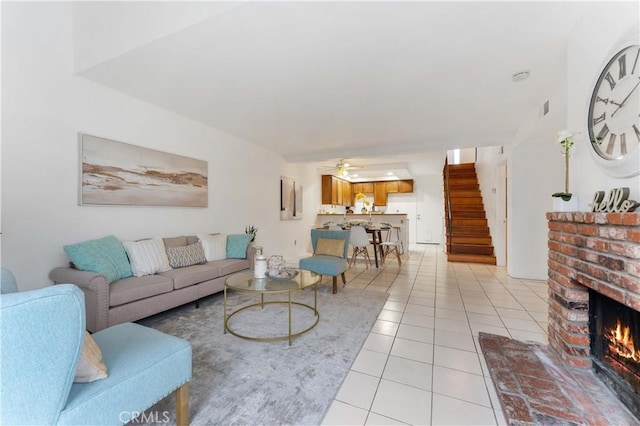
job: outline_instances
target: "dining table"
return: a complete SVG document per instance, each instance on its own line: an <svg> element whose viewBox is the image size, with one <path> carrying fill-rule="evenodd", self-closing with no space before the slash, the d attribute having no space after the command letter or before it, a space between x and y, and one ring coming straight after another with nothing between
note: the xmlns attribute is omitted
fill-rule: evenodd
<svg viewBox="0 0 640 426"><path fill-rule="evenodd" d="M381 244L383 242L382 235L382 230L389 232L391 228L389 227L365 227L366 232L372 235L371 243L372 243L374 250L374 255L376 268L380 267L379 266L378 253L380 256L380 262L382 262L384 255Z"/></svg>

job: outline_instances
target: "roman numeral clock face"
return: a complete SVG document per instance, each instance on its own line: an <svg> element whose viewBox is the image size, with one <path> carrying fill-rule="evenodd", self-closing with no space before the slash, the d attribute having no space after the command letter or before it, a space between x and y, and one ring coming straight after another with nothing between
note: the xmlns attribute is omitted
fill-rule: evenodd
<svg viewBox="0 0 640 426"><path fill-rule="evenodd" d="M600 165L603 161L614 165L632 157L637 158L640 145L640 46L632 45L621 50L608 62L597 81L590 102L588 116L588 133L592 148L600 159ZM631 165L632 172L625 170L620 177L627 177L637 174L640 164Z"/></svg>

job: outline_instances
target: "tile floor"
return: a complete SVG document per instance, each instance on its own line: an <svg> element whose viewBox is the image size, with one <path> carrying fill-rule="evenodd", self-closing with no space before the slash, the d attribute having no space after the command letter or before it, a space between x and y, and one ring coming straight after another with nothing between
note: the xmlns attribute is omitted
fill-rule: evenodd
<svg viewBox="0 0 640 426"><path fill-rule="evenodd" d="M432 245L415 245L403 257L403 266L399 268L395 259L388 259L384 267L367 269L361 260L347 272L347 285L352 288L390 293L388 300L323 421L324 425L465 425L501 425L506 423L478 341L479 331L525 340L547 343L547 286L545 281L515 279L508 276L505 267L447 262L441 247Z"/></svg>

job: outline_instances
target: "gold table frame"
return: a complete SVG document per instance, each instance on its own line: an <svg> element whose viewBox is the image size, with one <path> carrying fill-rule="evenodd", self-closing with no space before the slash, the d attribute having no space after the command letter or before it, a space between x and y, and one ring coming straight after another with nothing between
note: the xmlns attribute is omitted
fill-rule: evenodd
<svg viewBox="0 0 640 426"><path fill-rule="evenodd" d="M317 285L321 280L321 275L310 271L302 270L293 278L289 280L277 280L269 278L258 279L253 276L254 270L249 270L236 273L231 275L225 280L224 289L223 316L224 335L228 332L237 337L254 341L275 341L288 340L290 346L293 339L313 329L317 324L320 317L317 308ZM288 334L280 336L264 337L254 337L241 334L229 328L229 322L232 317L248 309L258 306L262 308L269 304L284 304L288 306ZM227 307L227 289L247 293L260 294L261 298L260 303L254 303L241 307L229 314ZM292 334L292 323L291 308L293 304L309 309L314 313L315 321L309 327ZM310 287L314 287L314 307L300 302L292 301L292 293L303 290ZM265 294L281 294L288 293L288 300L264 301Z"/></svg>

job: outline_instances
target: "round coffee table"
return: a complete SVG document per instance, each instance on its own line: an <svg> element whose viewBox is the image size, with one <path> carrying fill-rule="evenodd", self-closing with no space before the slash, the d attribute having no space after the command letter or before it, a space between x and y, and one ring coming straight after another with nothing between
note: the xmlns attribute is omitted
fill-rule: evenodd
<svg viewBox="0 0 640 426"><path fill-rule="evenodd" d="M229 333L241 338L256 341L269 341L288 340L291 346L292 339L305 333L315 327L319 320L319 314L317 310L317 285L321 280L321 275L305 270L299 270L298 274L291 279L253 278L254 270L249 270L236 273L231 275L225 280L224 293L224 333ZM263 308L269 304L283 304L288 305L288 334L280 336L266 337L252 337L241 334L229 328L229 320L234 316L243 312L248 314L247 310L259 306ZM227 314L227 289L247 293L260 294L260 302L241 307L233 312ZM292 323L291 308L293 304L309 309L314 313L315 321L308 328L292 334ZM314 307L300 302L292 301L292 293L314 286ZM280 293L289 295L287 300L265 301L263 296Z"/></svg>

